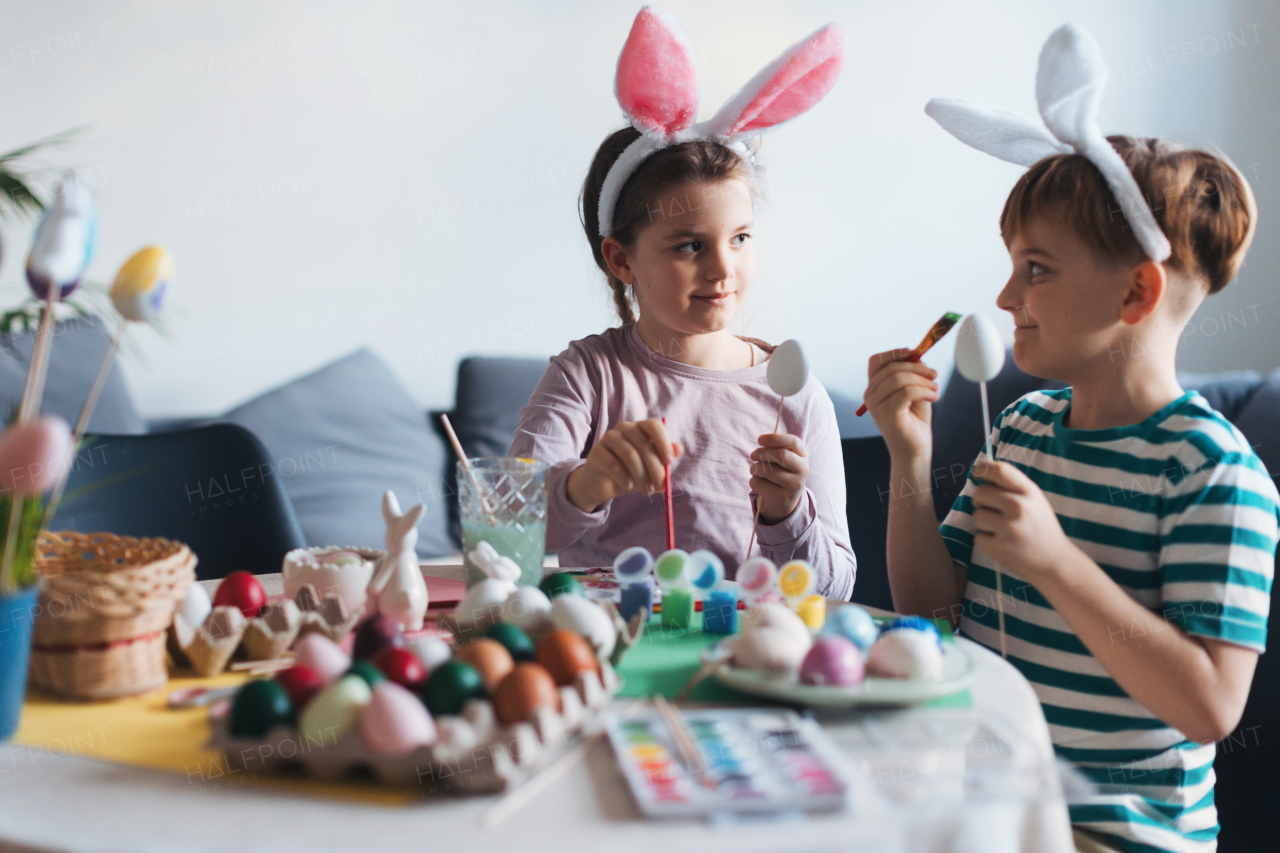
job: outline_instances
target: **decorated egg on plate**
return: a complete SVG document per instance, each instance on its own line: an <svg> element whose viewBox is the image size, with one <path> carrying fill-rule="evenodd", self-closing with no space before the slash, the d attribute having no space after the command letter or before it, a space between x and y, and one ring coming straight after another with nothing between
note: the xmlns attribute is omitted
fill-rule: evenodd
<svg viewBox="0 0 1280 853"><path fill-rule="evenodd" d="M778 628L792 635L797 643L802 643L806 651L812 640L810 631L803 621L793 610L778 602L765 602L751 607L742 615L740 633L748 634L766 627Z"/></svg>
<svg viewBox="0 0 1280 853"><path fill-rule="evenodd" d="M615 625L603 608L582 596L560 596L553 600L550 614L551 622L555 627L575 632L585 638L593 648L597 657L607 659L613 652L617 638Z"/></svg>
<svg viewBox="0 0 1280 853"><path fill-rule="evenodd" d="M293 705L283 687L273 679L249 681L237 691L233 700L228 723L229 731L233 736L248 738L260 738L269 733L274 727L291 725L293 715Z"/></svg>
<svg viewBox="0 0 1280 853"><path fill-rule="evenodd" d="M822 630L823 635L840 635L850 640L864 652L873 644L879 635L879 630L874 620L866 610L855 604L844 604L836 608L829 613Z"/></svg>
<svg viewBox="0 0 1280 853"><path fill-rule="evenodd" d="M358 675L344 675L316 695L301 713L298 723L299 731L304 743L316 748L331 746L354 728L363 709L371 699L371 691L366 681Z"/></svg>
<svg viewBox="0 0 1280 853"><path fill-rule="evenodd" d="M550 613L552 604L549 598L539 588L529 585L520 585L511 593L503 604L501 621L515 625L527 633L541 633L550 627Z"/></svg>
<svg viewBox="0 0 1280 853"><path fill-rule="evenodd" d="M319 632L309 632L296 642L294 649L294 663L308 667L319 675L327 683L332 682L345 673L350 666L350 659L337 644Z"/></svg>
<svg viewBox="0 0 1280 853"><path fill-rule="evenodd" d="M913 630L923 632L931 637L941 647L941 635L935 623L931 620L916 616L905 616L895 618L883 624L878 631L883 635L894 631L905 630Z"/></svg>
<svg viewBox="0 0 1280 853"><path fill-rule="evenodd" d="M853 686L862 682L864 675L864 662L862 653L852 641L840 635L829 635L818 638L806 654L800 666L800 681L806 684L832 686Z"/></svg>
<svg viewBox="0 0 1280 853"><path fill-rule="evenodd" d="M433 743L437 736L435 724L422 702L404 687L386 679L373 688L369 702L365 705L359 719L359 729L362 740L372 753L384 755L397 755Z"/></svg>
<svg viewBox="0 0 1280 853"><path fill-rule="evenodd" d="M873 675L892 678L906 678L926 680L938 680L942 678L943 660L941 647L927 632L910 629L902 629L882 634L871 647L866 656L866 668Z"/></svg>
<svg viewBox="0 0 1280 853"><path fill-rule="evenodd" d="M777 672L789 672L797 670L810 647L809 636L806 629L802 638L792 631L774 626L764 626L726 641L731 643L731 659L734 666L739 668L765 670Z"/></svg>

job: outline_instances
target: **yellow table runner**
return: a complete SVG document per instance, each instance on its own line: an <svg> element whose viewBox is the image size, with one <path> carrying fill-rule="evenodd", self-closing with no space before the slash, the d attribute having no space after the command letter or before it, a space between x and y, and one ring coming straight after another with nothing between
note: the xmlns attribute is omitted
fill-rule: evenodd
<svg viewBox="0 0 1280 853"><path fill-rule="evenodd" d="M20 769L24 763L38 761L42 755L74 755L177 773L191 785L260 784L309 794L390 806L399 806L422 800L425 794L416 788L387 786L357 780L335 783L281 773L244 771L230 773L223 753L205 746L208 739L207 707L173 710L167 708L167 696L174 690L192 687L222 687L236 685L248 679L239 673L206 678L172 677L163 689L144 695L103 702L80 703L60 702L29 690L14 743L27 748L0 750L0 771Z"/></svg>

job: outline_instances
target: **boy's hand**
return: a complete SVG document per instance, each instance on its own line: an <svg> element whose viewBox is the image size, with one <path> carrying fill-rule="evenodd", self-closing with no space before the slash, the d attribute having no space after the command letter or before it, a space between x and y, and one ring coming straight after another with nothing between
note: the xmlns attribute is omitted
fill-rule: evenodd
<svg viewBox="0 0 1280 853"><path fill-rule="evenodd" d="M762 524L774 524L788 517L798 506L803 495L809 471L806 447L800 438L786 434L766 434L759 437L759 448L750 454L750 488L757 496L757 504Z"/></svg>
<svg viewBox="0 0 1280 853"><path fill-rule="evenodd" d="M912 353L910 349L897 349L873 355L869 360L868 369L869 382L865 397L865 402L889 448L892 457L897 461L929 463L932 448L931 404L939 398L937 371L917 361L908 360Z"/></svg>
<svg viewBox="0 0 1280 853"><path fill-rule="evenodd" d="M972 517L976 530L975 547L979 546L997 562L1014 570L1020 578L1034 585L1054 573L1063 564L1066 553L1077 549L1064 532L1049 501L1039 487L1013 465L1005 462L985 463L985 456L974 466L974 475L984 481L973 493L974 511Z"/></svg>
<svg viewBox="0 0 1280 853"><path fill-rule="evenodd" d="M651 494L664 489L664 465L670 465L682 452L681 446L669 440L665 427L657 418L639 422L623 422L605 433L589 453L585 463L570 474L566 484L566 492L571 502L584 512L593 512L613 498L627 494Z"/></svg>

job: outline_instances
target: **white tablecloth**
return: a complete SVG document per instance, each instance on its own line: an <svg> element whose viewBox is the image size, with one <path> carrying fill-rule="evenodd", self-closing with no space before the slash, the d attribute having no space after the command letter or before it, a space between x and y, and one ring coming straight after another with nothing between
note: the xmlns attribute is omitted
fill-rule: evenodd
<svg viewBox="0 0 1280 853"><path fill-rule="evenodd" d="M38 849L77 851L190 852L381 851L590 851L662 853L721 850L737 853L815 850L958 851L1072 851L1070 831L1044 719L1032 689L1019 673L996 655L962 638L958 642L976 663L971 706L819 716L825 730L847 750L856 783L850 809L844 813L752 822L646 821L638 816L607 742L599 742L581 762L498 826L481 829L478 816L495 798L435 799L396 809L320 799L242 783L190 780L171 774L68 756L41 755L29 762L0 761L0 839ZM447 576L451 571L431 568L431 574Z"/></svg>

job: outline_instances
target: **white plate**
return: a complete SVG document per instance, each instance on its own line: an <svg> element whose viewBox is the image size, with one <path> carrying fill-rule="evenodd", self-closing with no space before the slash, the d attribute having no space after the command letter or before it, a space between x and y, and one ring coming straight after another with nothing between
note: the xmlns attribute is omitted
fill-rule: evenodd
<svg viewBox="0 0 1280 853"><path fill-rule="evenodd" d="M966 653L953 642L943 642L943 677L937 681L868 677L860 685L845 687L800 684L797 673L780 674L762 670L751 670L722 666L714 672L713 677L727 686L744 693L794 704L827 707L914 705L956 692L969 686L976 668ZM704 664L718 659L718 644L704 651Z"/></svg>

